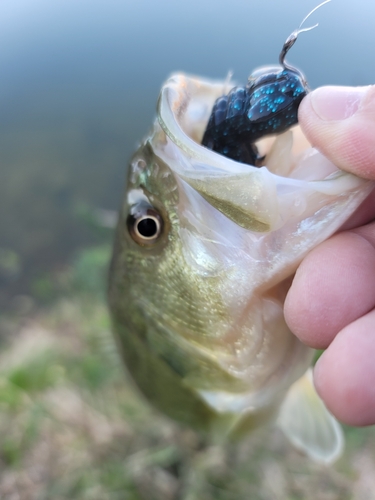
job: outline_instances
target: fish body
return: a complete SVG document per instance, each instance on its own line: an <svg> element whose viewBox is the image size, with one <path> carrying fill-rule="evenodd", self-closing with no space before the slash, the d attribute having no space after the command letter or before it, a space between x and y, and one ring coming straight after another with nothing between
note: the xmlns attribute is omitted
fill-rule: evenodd
<svg viewBox="0 0 375 500"><path fill-rule="evenodd" d="M170 417L215 437L239 436L267 422L276 421L295 445L317 460L330 463L342 450L342 436L339 426L325 408L314 391L309 375L305 375L314 353L291 333L283 317L283 303L294 272L303 258L311 249L334 233L353 212L370 191L371 183L339 170L302 139L302 146L298 147L300 131L296 128L258 146L265 158L260 168L233 161L202 146L201 141L214 103L223 93L226 84L177 74L171 77L161 89L156 122L130 162L124 200L120 213L110 273L109 302L114 328L124 360L137 385L150 402Z"/></svg>

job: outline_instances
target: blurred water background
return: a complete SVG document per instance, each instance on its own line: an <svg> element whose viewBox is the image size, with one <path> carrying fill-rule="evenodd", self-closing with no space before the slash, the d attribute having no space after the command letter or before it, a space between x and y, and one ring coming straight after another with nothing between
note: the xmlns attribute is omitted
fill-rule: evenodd
<svg viewBox="0 0 375 500"><path fill-rule="evenodd" d="M110 242L113 232L106 228L106 210L116 210L121 200L127 160L138 142L151 126L160 86L170 73L179 70L208 77L224 78L231 69L236 81L245 82L250 72L259 65L276 63L284 40L316 4L315 0L222 0L191 0L184 2L169 0L1 0L0 8L0 306L10 306L15 295L29 294L42 301L53 294L54 278L82 247ZM313 15L308 24L321 23L318 28L302 35L289 55L289 61L304 70L312 88L325 84L364 85L375 81L374 51L375 33L373 26L375 4L366 0L334 0Z"/></svg>
<svg viewBox="0 0 375 500"><path fill-rule="evenodd" d="M375 500L375 428L361 429L345 428L347 446L343 456L333 468L316 465L289 446L279 431L267 429L241 444L235 453L213 445L203 447L198 435L174 424L156 412L139 397L123 367L112 337L105 298L107 266L110 256L115 212L120 205L128 158L152 124L160 86L172 71L180 71L221 79L233 70L235 80L243 83L256 66L276 63L284 40L316 4L315 0L191 0L184 2L169 0L0 0L0 456L0 499L5 500L239 500L243 498L255 500ZM375 3L364 0L332 0L308 21L321 24L316 30L302 34L287 59L304 71L312 88L325 84L362 85L374 83Z"/></svg>

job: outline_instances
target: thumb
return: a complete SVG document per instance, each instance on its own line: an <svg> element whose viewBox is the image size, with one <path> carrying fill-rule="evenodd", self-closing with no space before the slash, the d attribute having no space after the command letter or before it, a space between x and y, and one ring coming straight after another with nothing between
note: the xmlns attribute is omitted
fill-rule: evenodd
<svg viewBox="0 0 375 500"><path fill-rule="evenodd" d="M359 87L340 87L328 86L319 88L307 95L301 103L299 110L299 122L303 131L310 143L320 151L336 165L342 169L368 179L375 179L375 86Z"/></svg>

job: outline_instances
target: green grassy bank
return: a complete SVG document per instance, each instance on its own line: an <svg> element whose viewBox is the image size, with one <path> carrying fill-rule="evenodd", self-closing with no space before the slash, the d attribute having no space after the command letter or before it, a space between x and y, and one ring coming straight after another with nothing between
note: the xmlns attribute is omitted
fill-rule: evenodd
<svg viewBox="0 0 375 500"><path fill-rule="evenodd" d="M293 449L278 431L267 429L255 434L235 449L224 449L214 446L203 446L198 436L188 429L182 429L151 409L134 388L120 361L112 335L103 291L109 249L102 247L82 252L58 280L39 282L36 288L37 293L53 296L44 306L35 306L31 297L18 297L11 312L2 315L0 322L0 499L5 500L90 500L285 500L326 500L375 500L375 428L361 429L345 429L347 444L344 456L332 467L318 466Z"/></svg>

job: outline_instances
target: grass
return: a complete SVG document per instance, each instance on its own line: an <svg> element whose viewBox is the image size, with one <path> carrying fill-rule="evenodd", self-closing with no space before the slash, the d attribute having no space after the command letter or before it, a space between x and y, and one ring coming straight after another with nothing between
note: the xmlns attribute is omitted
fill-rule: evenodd
<svg viewBox="0 0 375 500"><path fill-rule="evenodd" d="M328 500L375 499L375 429L345 429L348 444L344 455L332 468L318 466L291 448L278 430L264 429L233 449L201 444L202 440L193 432L171 422L151 409L138 393L124 370L110 331L110 324L104 298L102 293L106 251L96 249L77 258L64 280L65 293L44 309L27 308L26 312L9 315L0 321L0 498L6 500L74 500L271 500L275 499L296 500Z"/></svg>

